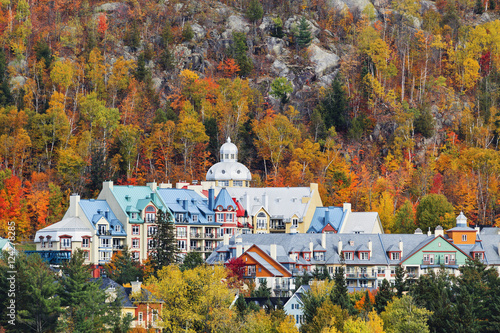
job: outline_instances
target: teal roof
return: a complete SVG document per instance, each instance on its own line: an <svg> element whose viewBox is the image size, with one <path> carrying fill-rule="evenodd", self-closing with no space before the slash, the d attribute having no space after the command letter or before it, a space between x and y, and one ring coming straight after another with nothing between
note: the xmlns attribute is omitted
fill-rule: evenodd
<svg viewBox="0 0 500 333"><path fill-rule="evenodd" d="M138 213L137 219L132 219L130 214L129 215L129 223L143 223L143 221L139 214L148 204L152 203L159 209L165 211L165 208L162 202L149 186L139 186L128 185L124 186L113 186L112 192L117 201L124 212L128 213Z"/></svg>
<svg viewBox="0 0 500 333"><path fill-rule="evenodd" d="M222 210L228 210L228 207L231 206L233 211L237 209L236 205L229 194L229 192L225 189L227 188L222 188L215 200L214 207L215 208L219 207L220 205L222 208Z"/></svg>
<svg viewBox="0 0 500 333"><path fill-rule="evenodd" d="M7 239L1 238L0 236L0 250L1 250L8 244L10 244L10 241ZM11 245L13 248L12 244Z"/></svg>

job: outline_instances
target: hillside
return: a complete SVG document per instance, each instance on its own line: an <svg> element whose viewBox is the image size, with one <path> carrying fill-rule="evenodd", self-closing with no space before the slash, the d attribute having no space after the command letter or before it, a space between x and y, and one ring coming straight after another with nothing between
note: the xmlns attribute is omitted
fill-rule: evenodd
<svg viewBox="0 0 500 333"><path fill-rule="evenodd" d="M120 184L142 184L148 181L169 182L203 180L210 165L217 161L219 146L230 136L240 149L240 159L254 174L254 186L295 186L319 182L324 205L351 202L355 211L379 211L385 229L396 233L419 225L413 216L422 198L429 194L443 194L452 205L456 215L462 210L473 223L489 225L500 222L500 166L499 139L500 25L497 2L433 1L304 0L265 1L130 1L126 2L5 0L0 2L0 213L1 237L9 220L15 220L20 238L31 238L35 230L61 219L70 193L76 192L85 197L96 197L103 181L111 179Z"/></svg>

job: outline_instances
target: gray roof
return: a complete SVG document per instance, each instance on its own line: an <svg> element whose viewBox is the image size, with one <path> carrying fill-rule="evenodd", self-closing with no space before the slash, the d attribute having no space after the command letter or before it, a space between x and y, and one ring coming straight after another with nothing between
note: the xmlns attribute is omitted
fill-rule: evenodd
<svg viewBox="0 0 500 333"><path fill-rule="evenodd" d="M378 224L378 212L350 212L345 220L341 229L341 233L373 233L376 225Z"/></svg>
<svg viewBox="0 0 500 333"><path fill-rule="evenodd" d="M312 192L309 187L303 187L249 188L239 188L231 187L227 189L232 198L236 198L247 212L252 216L262 207L270 214L271 218L282 218L285 222L289 222L293 215L297 215L301 222L309 206L310 199L306 204L301 201L303 197L311 198Z"/></svg>

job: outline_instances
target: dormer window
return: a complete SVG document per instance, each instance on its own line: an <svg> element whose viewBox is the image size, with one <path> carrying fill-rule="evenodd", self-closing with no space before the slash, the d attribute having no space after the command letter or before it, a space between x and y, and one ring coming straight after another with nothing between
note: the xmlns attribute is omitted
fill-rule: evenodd
<svg viewBox="0 0 500 333"><path fill-rule="evenodd" d="M324 252L314 252L314 259L318 261L324 261Z"/></svg>
<svg viewBox="0 0 500 333"><path fill-rule="evenodd" d="M121 229L119 225L115 225L115 229L114 227L115 231L116 232L120 232Z"/></svg>
<svg viewBox="0 0 500 333"><path fill-rule="evenodd" d="M369 252L359 252L359 259L362 260L369 260Z"/></svg>
<svg viewBox="0 0 500 333"><path fill-rule="evenodd" d="M400 252L390 252L390 260L400 260Z"/></svg>
<svg viewBox="0 0 500 333"><path fill-rule="evenodd" d="M467 241L467 235L465 234L463 235L462 236L462 241L465 242Z"/></svg>
<svg viewBox="0 0 500 333"><path fill-rule="evenodd" d="M45 248L45 246L44 237L42 236L40 237L41 247L44 248Z"/></svg>
<svg viewBox="0 0 500 333"><path fill-rule="evenodd" d="M99 234L102 235L106 233L106 225L100 224L99 223L98 228Z"/></svg>
<svg viewBox="0 0 500 333"><path fill-rule="evenodd" d="M52 239L51 241L51 236L47 236L47 238L48 248L52 248L53 246Z"/></svg>
<svg viewBox="0 0 500 333"><path fill-rule="evenodd" d="M307 252L303 254L304 258L304 259L309 261L310 259L310 254L311 253Z"/></svg>
<svg viewBox="0 0 500 333"><path fill-rule="evenodd" d="M476 260L483 260L484 258L484 253L482 252L473 252L473 258Z"/></svg>
<svg viewBox="0 0 500 333"><path fill-rule="evenodd" d="M199 215L195 214L193 215L192 216L192 221L194 222L198 222L198 216Z"/></svg>
<svg viewBox="0 0 500 333"><path fill-rule="evenodd" d="M131 219L137 219L137 213L133 212L132 214L131 212Z"/></svg>
<svg viewBox="0 0 500 333"><path fill-rule="evenodd" d="M212 221L213 223L213 215L207 215L207 222L211 223Z"/></svg>
<svg viewBox="0 0 500 333"><path fill-rule="evenodd" d="M344 260L353 260L353 252L342 252L344 257Z"/></svg>

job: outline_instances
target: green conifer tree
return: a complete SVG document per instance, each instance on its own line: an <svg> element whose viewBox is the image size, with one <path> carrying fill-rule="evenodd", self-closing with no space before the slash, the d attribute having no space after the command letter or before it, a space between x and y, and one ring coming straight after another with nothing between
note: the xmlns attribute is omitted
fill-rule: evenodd
<svg viewBox="0 0 500 333"><path fill-rule="evenodd" d="M172 218L170 214L166 214L161 210L159 210L157 216L157 232L154 236L153 247L151 255L152 264L155 274L163 267L178 262L178 251L177 242L175 236L175 230Z"/></svg>
<svg viewBox="0 0 500 333"><path fill-rule="evenodd" d="M306 17L302 17L299 24L298 29L298 35L296 38L297 45L301 48L303 48L309 46L310 42L312 41L312 37L309 24L305 18Z"/></svg>

